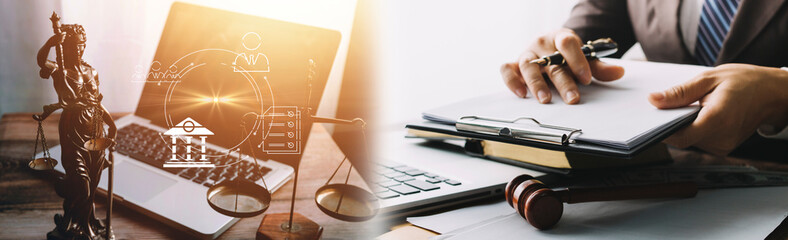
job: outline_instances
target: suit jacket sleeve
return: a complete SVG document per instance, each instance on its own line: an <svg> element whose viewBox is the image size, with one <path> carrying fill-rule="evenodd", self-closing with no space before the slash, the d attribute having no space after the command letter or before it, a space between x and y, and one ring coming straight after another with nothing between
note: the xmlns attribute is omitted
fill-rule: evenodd
<svg viewBox="0 0 788 240"><path fill-rule="evenodd" d="M564 25L564 27L574 30L584 42L601 38L609 37L618 43L619 49L617 53L612 56L617 58L622 56L625 52L637 42L630 20L626 0L581 0L572 10L569 18Z"/></svg>

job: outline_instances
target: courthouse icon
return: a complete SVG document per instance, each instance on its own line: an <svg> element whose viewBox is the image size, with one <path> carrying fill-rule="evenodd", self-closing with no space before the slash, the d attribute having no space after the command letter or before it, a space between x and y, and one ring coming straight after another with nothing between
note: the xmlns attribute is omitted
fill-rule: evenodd
<svg viewBox="0 0 788 240"><path fill-rule="evenodd" d="M170 160L164 163L163 167L167 168L190 167L214 167L214 164L208 161L205 154L206 150L205 146L207 137L215 134L191 118L187 118L182 121L168 130L163 134L171 137L171 142L172 156ZM200 150L199 154L193 154L192 139L196 137L200 139ZM178 139L182 137L186 144L180 146L185 147L185 154L182 156L178 156Z"/></svg>

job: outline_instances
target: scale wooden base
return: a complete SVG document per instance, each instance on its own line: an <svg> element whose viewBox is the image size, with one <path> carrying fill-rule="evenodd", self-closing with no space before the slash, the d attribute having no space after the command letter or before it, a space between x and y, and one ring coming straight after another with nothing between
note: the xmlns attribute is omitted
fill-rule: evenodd
<svg viewBox="0 0 788 240"><path fill-rule="evenodd" d="M299 239L312 240L320 239L322 237L323 227L306 217L298 213L293 213L293 225L292 229L288 229L289 213L276 213L274 214L266 214L263 219L257 231L256 238L258 240L277 240L282 239L295 240Z"/></svg>

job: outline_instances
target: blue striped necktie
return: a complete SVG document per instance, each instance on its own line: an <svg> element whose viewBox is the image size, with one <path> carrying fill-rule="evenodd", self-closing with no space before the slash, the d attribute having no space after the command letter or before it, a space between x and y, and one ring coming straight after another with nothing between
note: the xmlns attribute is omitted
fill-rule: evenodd
<svg viewBox="0 0 788 240"><path fill-rule="evenodd" d="M696 58L700 64L708 66L713 66L721 50L723 42L731 26L731 23L741 0L705 0L702 10L698 30L698 37L695 49L695 54Z"/></svg>

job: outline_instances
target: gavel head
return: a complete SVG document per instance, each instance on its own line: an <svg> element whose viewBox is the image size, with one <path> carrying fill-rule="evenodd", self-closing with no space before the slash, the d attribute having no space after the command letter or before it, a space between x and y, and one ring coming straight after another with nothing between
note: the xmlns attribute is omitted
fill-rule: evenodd
<svg viewBox="0 0 788 240"><path fill-rule="evenodd" d="M505 193L507 202L517 211L519 215L526 219L532 226L542 230L550 228L556 224L561 218L563 211L563 204L560 198L550 189L540 181L529 175L524 174L515 178L507 184Z"/></svg>

